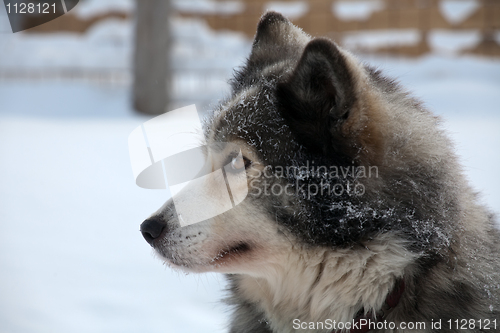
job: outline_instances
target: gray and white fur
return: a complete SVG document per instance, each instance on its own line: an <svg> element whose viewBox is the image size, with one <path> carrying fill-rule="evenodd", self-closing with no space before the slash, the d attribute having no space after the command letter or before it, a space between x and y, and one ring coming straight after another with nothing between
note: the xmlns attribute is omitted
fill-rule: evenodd
<svg viewBox="0 0 500 333"><path fill-rule="evenodd" d="M243 202L227 212L208 220L180 228L171 199L140 227L144 236L164 261L172 267L191 272L224 272L229 282L227 302L234 307L230 333L332 332L331 329L311 328L295 330L293 320L304 322L323 322L327 319L343 322L350 322L361 312L379 312L390 293L401 279L406 285L397 306L384 317L389 322L427 322L425 329L404 331L419 332L480 332L479 327L462 329L444 327L440 330L432 330L430 322L462 319L497 320L497 326L483 332L500 332L500 235L491 213L478 203L476 195L466 181L451 142L440 126L440 121L404 88L375 69L363 63L328 39L310 37L278 13L268 12L261 18L249 58L232 80L232 93L212 114L206 125L207 143L230 142L239 145L243 154L250 192ZM341 168L375 168L377 175L362 178L359 173L333 177L323 173L299 172L305 164ZM354 183L363 185L362 196L347 190L339 195L330 193L312 195L306 191L320 185L347 189ZM231 153L222 148L206 153L215 170L226 164ZM274 185L276 189L289 185L290 192L264 193Z"/></svg>

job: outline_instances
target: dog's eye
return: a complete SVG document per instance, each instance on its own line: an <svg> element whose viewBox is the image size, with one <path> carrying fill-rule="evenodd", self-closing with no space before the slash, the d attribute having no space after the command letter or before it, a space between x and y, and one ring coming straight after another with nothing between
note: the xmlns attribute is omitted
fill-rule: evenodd
<svg viewBox="0 0 500 333"><path fill-rule="evenodd" d="M242 169L245 165L243 157L241 157L240 155L232 159L231 164L232 168L236 170Z"/></svg>
<svg viewBox="0 0 500 333"><path fill-rule="evenodd" d="M243 168L247 169L251 164L251 161L244 157L240 155L234 157L231 162L231 166L233 170L242 170Z"/></svg>

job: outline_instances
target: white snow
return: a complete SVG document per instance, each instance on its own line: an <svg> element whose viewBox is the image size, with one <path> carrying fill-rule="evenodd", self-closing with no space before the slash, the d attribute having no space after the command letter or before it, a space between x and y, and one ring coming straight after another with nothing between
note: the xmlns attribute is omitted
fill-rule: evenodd
<svg viewBox="0 0 500 333"><path fill-rule="evenodd" d="M342 41L342 45L347 48L356 49L374 49L384 47L398 46L415 45L421 40L421 33L416 29L403 29L399 30L379 30L373 31L353 32L344 34Z"/></svg>
<svg viewBox="0 0 500 333"><path fill-rule="evenodd" d="M368 19L372 14L374 12L384 9L385 5L383 1L377 0L337 0L332 3L332 10L333 14L335 14L337 18L347 21L352 20L358 20L362 21Z"/></svg>
<svg viewBox="0 0 500 333"><path fill-rule="evenodd" d="M227 308L219 303L225 283L220 275L185 275L166 269L151 255L151 251L138 231L140 222L159 207L167 197L162 190L144 190L135 185L129 161L127 139L130 132L148 118L132 114L127 87L112 87L78 83L26 83L4 82L0 84L0 143L2 184L0 190L0 267L2 274L0 288L0 325L4 332L71 333L108 332L223 332L228 318ZM372 58L367 60L384 68L387 74L400 77L404 85L423 98L431 109L444 117L473 186L482 192L484 201L497 213L500 200L500 179L497 170L500 160L500 120L497 97L500 86L500 62L471 57L453 58L431 56L416 60L399 60L387 58Z"/></svg>
<svg viewBox="0 0 500 333"><path fill-rule="evenodd" d="M271 1L266 3L264 7L264 11L274 11L278 12L282 14L289 19L292 20L296 19L306 14L309 10L309 6L307 2L303 1L290 1L286 2L282 1Z"/></svg>
<svg viewBox="0 0 500 333"><path fill-rule="evenodd" d="M130 65L133 27L128 20L108 19L92 26L86 34L67 33L47 34L28 34L24 33L10 34L1 34L0 39L0 48L2 52L0 59L0 69L32 69L65 68L101 68L128 69Z"/></svg>
<svg viewBox="0 0 500 333"><path fill-rule="evenodd" d="M480 6L479 0L440 0L439 3L439 7L441 12L445 19L447 19L449 23L454 24L458 24L465 20L477 10Z"/></svg>
<svg viewBox="0 0 500 333"><path fill-rule="evenodd" d="M172 108L178 108L195 102L200 104L200 100L205 100L202 104L206 105L216 96L222 96L228 92L227 80L231 77L234 68L241 65L250 53L251 41L240 33L227 31L215 33L203 21L194 19L172 19L172 33L175 41L171 51L173 71L173 87L172 92L173 96L178 102L172 104ZM192 98L197 95L198 100Z"/></svg>
<svg viewBox="0 0 500 333"><path fill-rule="evenodd" d="M481 35L480 31L474 30L457 31L436 29L429 32L428 37L428 42L432 50L436 52L450 55L455 54L465 49L471 48L478 44L481 40Z"/></svg>
<svg viewBox="0 0 500 333"><path fill-rule="evenodd" d="M173 0L172 3L174 9L184 12L202 14L219 14L232 15L244 12L245 8L245 4L241 1L225 1L203 0Z"/></svg>
<svg viewBox="0 0 500 333"><path fill-rule="evenodd" d="M222 277L214 275L188 276L166 269L152 256L152 252L139 233L139 223L166 201L166 192L140 189L134 182L126 143L129 133L147 118L134 115L130 110L128 89L78 84L51 83L45 84L1 83L0 88L1 113L0 120L0 151L3 156L0 171L4 179L0 188L0 265L2 273L0 288L0 326L3 332L75 332L221 332L226 322L225 308L218 305L224 283Z"/></svg>
<svg viewBox="0 0 500 333"><path fill-rule="evenodd" d="M172 33L174 40L172 54L174 67L191 68L222 68L226 69L241 63L250 52L250 42L242 33L226 31L218 32L212 31L204 21L195 19L186 19L174 18L172 21Z"/></svg>
<svg viewBox="0 0 500 333"><path fill-rule="evenodd" d="M107 19L96 24L89 29L86 34L62 33L39 35L20 33L16 34L8 33L0 35L0 48L2 52L0 59L0 71L7 70L24 72L28 69L47 75L54 76L63 69L77 70L81 72L100 70L107 71L120 78L118 81L126 81L130 76L132 54L133 26L129 20ZM221 96L227 93L227 80L236 66L241 65L250 52L251 43L243 34L229 31L214 33L203 20L185 19L174 18L172 22L172 33L174 41L171 50L173 73L173 98L180 102L172 104L173 109L201 100L194 100L192 96L202 97L204 106L215 96Z"/></svg>
<svg viewBox="0 0 500 333"><path fill-rule="evenodd" d="M353 32L348 32L342 35L342 45L353 50L367 50L387 47L408 46L417 44L421 41L422 35L418 29L390 29L386 30L380 30ZM464 30L458 31L454 30L434 29L429 32L427 41L432 51L438 54L448 55L455 55L467 49L475 46L480 42L482 37L480 31L476 30ZM500 41L500 33L497 37Z"/></svg>
<svg viewBox="0 0 500 333"><path fill-rule="evenodd" d="M137 116L130 108L130 86L47 80L34 82L3 79L0 83L0 173L2 177L0 188L0 323L2 333L176 332L227 332L228 309L220 303L225 283L222 276L213 274L191 275L175 272L161 265L139 233L139 224L166 201L166 191L141 189L135 185L128 154L127 138L131 131L151 117ZM439 54L412 60L373 57L364 59L382 67L387 75L398 77L407 88L423 99L429 108L444 118L472 185L480 192L485 203L498 215L500 198L500 179L497 167L500 163L500 114L498 110L498 92L500 88L500 61L473 57L449 57ZM127 22L113 20L103 22L83 36L70 34L36 35L0 33L0 68L56 69L65 67L130 69L132 27ZM184 98L220 98L228 85L222 80L248 55L250 42L237 33L211 33L203 23L188 20L174 22L174 37L189 43L175 45L173 58L178 82L177 93ZM399 42L415 42L412 32ZM202 72L208 66L216 72Z"/></svg>
<svg viewBox="0 0 500 333"><path fill-rule="evenodd" d="M76 15L82 19L89 19L93 17L98 15L105 14L111 11L116 12L120 12L129 13L133 11L135 7L134 0L108 0L104 1L100 0L81 0L71 11L71 13Z"/></svg>

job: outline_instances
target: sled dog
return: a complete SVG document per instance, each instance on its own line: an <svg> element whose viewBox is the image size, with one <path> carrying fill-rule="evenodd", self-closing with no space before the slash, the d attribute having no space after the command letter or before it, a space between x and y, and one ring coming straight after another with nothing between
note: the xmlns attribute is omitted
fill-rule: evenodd
<svg viewBox="0 0 500 333"><path fill-rule="evenodd" d="M205 137L208 149L206 155L214 169L229 165L246 173L248 194L242 202L226 212L201 222L181 227L172 200L168 202L141 225L142 235L165 262L172 267L191 272L218 272L226 274L228 281L227 303L233 307L230 333L358 332L500 332L500 234L492 214L478 202L476 195L465 179L450 140L440 125L440 119L397 83L326 38L311 38L279 13L269 11L260 19L249 59L231 80L232 94L213 110L206 123ZM215 143L228 142L239 147L240 154Z"/></svg>

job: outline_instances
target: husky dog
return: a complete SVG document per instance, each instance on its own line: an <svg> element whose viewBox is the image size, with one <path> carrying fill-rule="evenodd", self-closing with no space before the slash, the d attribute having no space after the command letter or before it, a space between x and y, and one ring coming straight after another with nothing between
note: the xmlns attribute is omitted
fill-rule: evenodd
<svg viewBox="0 0 500 333"><path fill-rule="evenodd" d="M500 332L500 234L490 213L478 203L476 195L466 182L450 141L440 126L440 120L394 81L360 61L328 39L310 37L278 13L268 12L260 20L249 59L232 81L232 94L210 115L205 134L207 143L230 142L240 146L241 156L221 149L206 153L215 169L229 163L237 169L245 168L249 191L247 197L236 207L210 219L181 228L171 199L140 226L145 239L170 266L191 272L226 272L229 283L227 302L234 307L230 333L348 332Z"/></svg>

